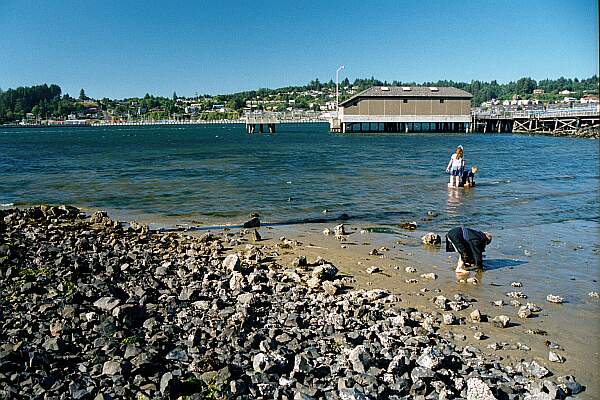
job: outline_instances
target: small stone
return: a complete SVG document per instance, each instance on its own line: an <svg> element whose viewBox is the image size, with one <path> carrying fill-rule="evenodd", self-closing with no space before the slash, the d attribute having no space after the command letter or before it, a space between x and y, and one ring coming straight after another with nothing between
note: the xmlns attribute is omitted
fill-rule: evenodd
<svg viewBox="0 0 600 400"><path fill-rule="evenodd" d="M546 368L540 365L535 361L530 362L524 362L520 364L519 369L521 369L528 374L537 378L541 379L549 375L550 373Z"/></svg>
<svg viewBox="0 0 600 400"><path fill-rule="evenodd" d="M322 233L327 236L332 235L332 231L328 228L325 228Z"/></svg>
<svg viewBox="0 0 600 400"><path fill-rule="evenodd" d="M482 315L480 311L481 310L475 309L474 311L470 313L470 317L472 322L478 323L482 322Z"/></svg>
<svg viewBox="0 0 600 400"><path fill-rule="evenodd" d="M454 315L450 314L443 314L443 323L446 325L454 325L456 322L456 318Z"/></svg>
<svg viewBox="0 0 600 400"><path fill-rule="evenodd" d="M418 282L418 280L413 278L411 279L407 279L406 278L405 283L412 284L417 284Z"/></svg>
<svg viewBox="0 0 600 400"><path fill-rule="evenodd" d="M340 224L334 227L334 235L337 237L347 235L344 224Z"/></svg>
<svg viewBox="0 0 600 400"><path fill-rule="evenodd" d="M364 345L359 345L352 349L348 354L348 359L352 366L353 370L359 373L366 373L368 370L370 365L371 359Z"/></svg>
<svg viewBox="0 0 600 400"><path fill-rule="evenodd" d="M338 272L337 268L331 264L323 264L315 267L311 275L321 280L330 280L334 278Z"/></svg>
<svg viewBox="0 0 600 400"><path fill-rule="evenodd" d="M518 287L522 287L522 283L520 282L513 282L512 281L511 286L516 288Z"/></svg>
<svg viewBox="0 0 600 400"><path fill-rule="evenodd" d="M274 366L273 360L264 353L257 353L253 358L252 364L253 366L254 371L259 372L259 373L267 371Z"/></svg>
<svg viewBox="0 0 600 400"><path fill-rule="evenodd" d="M476 331L474 334L474 339L478 340L482 340L486 337L485 336L481 331Z"/></svg>
<svg viewBox="0 0 600 400"><path fill-rule="evenodd" d="M479 281L478 280L478 279L474 277L470 277L468 278L467 278L466 282L474 285L477 285Z"/></svg>
<svg viewBox="0 0 600 400"><path fill-rule="evenodd" d="M244 293L237 296L237 300L239 304L244 305L252 305L256 299L253 293Z"/></svg>
<svg viewBox="0 0 600 400"><path fill-rule="evenodd" d="M527 295L519 291L511 291L513 292L508 292L505 294L509 297L517 299L520 298L527 298Z"/></svg>
<svg viewBox="0 0 600 400"><path fill-rule="evenodd" d="M293 262L292 261L292 265L294 268L303 267L307 266L308 264L306 256L301 255L301 256L295 258Z"/></svg>
<svg viewBox="0 0 600 400"><path fill-rule="evenodd" d="M493 318L492 323L495 326L500 328L504 328L507 327L510 321L510 317L504 315L500 315Z"/></svg>
<svg viewBox="0 0 600 400"><path fill-rule="evenodd" d="M528 318L532 315L532 311L526 306L521 306L517 314L519 318Z"/></svg>
<svg viewBox="0 0 600 400"><path fill-rule="evenodd" d="M121 301L115 298L107 296L108 297L103 297L97 300L93 303L94 306L102 310L110 312L111 311L121 303Z"/></svg>
<svg viewBox="0 0 600 400"><path fill-rule="evenodd" d="M438 296L434 298L434 303L436 307L442 310L447 310L448 308L448 301L446 297L442 296Z"/></svg>
<svg viewBox="0 0 600 400"><path fill-rule="evenodd" d="M382 254L376 249L374 249L369 252L369 255L378 256Z"/></svg>
<svg viewBox="0 0 600 400"><path fill-rule="evenodd" d="M576 382L575 378L570 375L565 376L558 376L557 381L562 389L563 388L568 395L574 395L578 394L584 390L585 390L585 387Z"/></svg>
<svg viewBox="0 0 600 400"><path fill-rule="evenodd" d="M598 299L599 297L600 299L600 294L598 292L592 291L593 292L589 292L588 295L589 297Z"/></svg>
<svg viewBox="0 0 600 400"><path fill-rule="evenodd" d="M436 280L437 279L437 275L434 273L425 273L420 275L421 278L432 280Z"/></svg>
<svg viewBox="0 0 600 400"><path fill-rule="evenodd" d="M410 222L404 222L399 224L399 227L403 229L410 230L412 231L417 229L417 223L414 221Z"/></svg>
<svg viewBox="0 0 600 400"><path fill-rule="evenodd" d="M488 385L482 380L478 378L469 378L467 381L467 400L497 400Z"/></svg>
<svg viewBox="0 0 600 400"><path fill-rule="evenodd" d="M417 272L416 268L412 267L406 267L405 270L405 272L410 273L417 273Z"/></svg>
<svg viewBox="0 0 600 400"><path fill-rule="evenodd" d="M442 364L444 360L444 356L442 352L435 347L432 346L425 349L421 355L417 358L416 363L420 366L431 370L436 369Z"/></svg>
<svg viewBox="0 0 600 400"><path fill-rule="evenodd" d="M172 350L167 354L165 358L168 360L178 361L182 362L186 362L188 360L188 356L186 351L178 348Z"/></svg>
<svg viewBox="0 0 600 400"><path fill-rule="evenodd" d="M355 388L343 388L339 390L339 396L340 400L368 400L364 393L359 390Z"/></svg>
<svg viewBox="0 0 600 400"><path fill-rule="evenodd" d="M337 294L339 290L339 286L334 283L331 281L325 281L322 283L322 287L324 291L330 295L335 295Z"/></svg>
<svg viewBox="0 0 600 400"><path fill-rule="evenodd" d="M239 270L240 266L240 260L238 255L236 254L231 254L226 257L223 261L222 266L227 270L231 271L235 271Z"/></svg>
<svg viewBox="0 0 600 400"><path fill-rule="evenodd" d="M375 266L371 266L365 271L369 274L373 274L376 273L381 272L381 269Z"/></svg>
<svg viewBox="0 0 600 400"><path fill-rule="evenodd" d="M499 307L501 307L505 305L504 301L502 300L498 300L493 302L494 306Z"/></svg>
<svg viewBox="0 0 600 400"><path fill-rule="evenodd" d="M525 305L531 312L536 313L541 312L542 310L542 308L534 303L526 303L526 305Z"/></svg>
<svg viewBox="0 0 600 400"><path fill-rule="evenodd" d="M422 243L426 245L437 245L441 244L441 239L440 235L437 234L432 232L430 232L425 235L421 237Z"/></svg>
<svg viewBox="0 0 600 400"><path fill-rule="evenodd" d="M173 391L175 384L174 377L172 373L171 372L167 372L162 375L160 381L160 390L161 394L166 395Z"/></svg>
<svg viewBox="0 0 600 400"><path fill-rule="evenodd" d="M102 373L104 375L112 376L115 375L121 375L122 371L122 366L120 362L112 361L107 361L103 364Z"/></svg>
<svg viewBox="0 0 600 400"><path fill-rule="evenodd" d="M560 297L560 296L549 294L546 298L547 301L553 303L559 304L564 302L564 298Z"/></svg>
<svg viewBox="0 0 600 400"><path fill-rule="evenodd" d="M315 289L319 288L322 284L322 281L317 276L313 276L307 280L306 283L308 287Z"/></svg>
<svg viewBox="0 0 600 400"><path fill-rule="evenodd" d="M562 363L565 361L565 358L558 354L552 351L549 352L549 358L548 356L549 361L553 362Z"/></svg>

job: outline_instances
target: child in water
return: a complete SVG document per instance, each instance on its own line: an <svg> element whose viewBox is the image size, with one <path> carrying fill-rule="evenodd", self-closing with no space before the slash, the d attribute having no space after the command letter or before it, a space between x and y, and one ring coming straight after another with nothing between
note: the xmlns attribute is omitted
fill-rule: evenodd
<svg viewBox="0 0 600 400"><path fill-rule="evenodd" d="M466 188L475 186L474 177L478 170L477 166L473 166L469 169L465 169L463 172L460 185Z"/></svg>
<svg viewBox="0 0 600 400"><path fill-rule="evenodd" d="M458 187L463 174L465 163L463 157L463 148L461 145L456 148L456 152L452 155L447 167L446 172L451 174L449 183L447 187Z"/></svg>

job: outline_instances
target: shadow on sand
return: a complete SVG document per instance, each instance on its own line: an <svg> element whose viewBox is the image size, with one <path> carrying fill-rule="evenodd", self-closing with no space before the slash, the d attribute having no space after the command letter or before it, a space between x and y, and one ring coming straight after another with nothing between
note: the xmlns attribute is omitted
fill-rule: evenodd
<svg viewBox="0 0 600 400"><path fill-rule="evenodd" d="M484 270L492 270L504 268L510 268L522 265L527 263L527 261L510 259L491 259L484 262Z"/></svg>

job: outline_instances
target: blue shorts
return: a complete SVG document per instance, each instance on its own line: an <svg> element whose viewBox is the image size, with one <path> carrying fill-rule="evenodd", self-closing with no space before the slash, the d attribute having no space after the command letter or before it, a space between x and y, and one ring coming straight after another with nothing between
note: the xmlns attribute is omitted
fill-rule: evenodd
<svg viewBox="0 0 600 400"><path fill-rule="evenodd" d="M462 171L459 169L452 169L450 173L451 173L452 176L462 176Z"/></svg>

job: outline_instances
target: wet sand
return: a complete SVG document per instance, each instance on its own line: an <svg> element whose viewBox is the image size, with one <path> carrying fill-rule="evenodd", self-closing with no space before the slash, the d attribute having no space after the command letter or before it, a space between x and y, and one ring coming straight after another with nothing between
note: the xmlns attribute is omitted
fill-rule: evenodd
<svg viewBox="0 0 600 400"><path fill-rule="evenodd" d="M486 253L485 271L469 273L479 280L477 285L459 280L453 270L456 260L455 254L445 252L443 246L432 247L420 244L420 236L427 232L397 230L396 234L382 233L359 233L363 229L377 225L346 223L347 240L341 241L332 236L322 235L323 228L333 229L333 224L314 224L287 226L263 227L258 230L263 239L259 242L249 241L279 255L276 260L280 265L292 267L293 260L300 255L305 255L310 263L320 256L339 267L341 274L351 276L354 280L352 289L387 289L399 296L403 305L425 311L442 312L431 303L435 296L442 295L450 299L458 292L477 301L470 307L459 312L447 311L467 322L460 325L441 326L462 346L471 345L480 349L489 358L505 364L515 364L520 361L534 359L558 376L572 374L588 389L577 398L592 399L600 397L598 374L600 367L600 323L598 316L600 301L587 295L591 291L599 291L598 275L599 239L597 223L582 221L569 222L494 232L495 236ZM527 299L517 299L523 304L532 302L542 307L542 312L524 320L517 316L518 308L510 304L511 299L506 292L519 291L527 295ZM549 350L545 341L554 342L560 346L555 352L567 358L564 363L549 362L548 358ZM496 315L508 315L512 324L506 328L495 328L490 321ZM469 315L476 308L489 317L488 321L476 324L470 322ZM547 294L555 294L565 298L565 304L554 304L546 301ZM299 243L291 248L279 248L281 236ZM421 274L431 272L437 275L436 280L422 279ZM479 341L473 337L474 332L480 330L487 338ZM371 275L365 271L373 265L382 271ZM527 333L531 328L546 331L546 335ZM505 348L495 350L487 346L497 342ZM491 303L502 299L507 304L499 308ZM369 255L372 249L383 249L380 256ZM416 268L417 273L409 273L404 270L408 266ZM511 288L511 282L521 282L523 287ZM407 283L406 279L417 279L419 283ZM524 351L519 343L531 349Z"/></svg>

